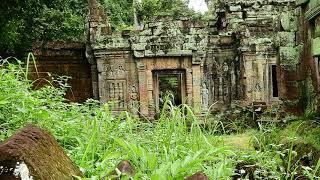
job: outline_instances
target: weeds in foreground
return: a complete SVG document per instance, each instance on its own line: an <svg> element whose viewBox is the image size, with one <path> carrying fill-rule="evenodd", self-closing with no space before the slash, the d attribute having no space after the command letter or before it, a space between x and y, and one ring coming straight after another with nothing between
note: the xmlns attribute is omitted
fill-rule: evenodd
<svg viewBox="0 0 320 180"><path fill-rule="evenodd" d="M100 106L98 102L90 100L83 104L69 103L63 98L66 92L65 79L56 79L53 84L57 83L63 85L59 87L47 86L37 90L32 90L32 82L26 79L28 67L23 69L23 63L19 62L12 64L4 60L0 68L0 142L9 136L29 122L49 130L64 148L72 159L84 173L86 177L100 179L107 176L120 160L130 160L136 168L136 174L134 179L181 179L201 170L213 179L229 179L235 175L235 167L239 161L244 161L259 167L254 176L259 179L263 177L273 179L289 177L278 167L283 167L281 158L278 152L277 144L271 145L277 141L268 141L267 135L277 136L277 129L267 128L255 132L256 141L260 143L257 149L239 149L225 143L222 131L218 131L219 124L204 129L199 120L193 113L190 107L183 105L179 107L170 107L168 112L163 111L158 121L152 122L144 122L137 119L125 112L116 117L112 115L110 104ZM315 177L320 166L319 162L315 167L305 171L309 177ZM291 171L288 164L286 170ZM215 132L219 132L218 136Z"/></svg>

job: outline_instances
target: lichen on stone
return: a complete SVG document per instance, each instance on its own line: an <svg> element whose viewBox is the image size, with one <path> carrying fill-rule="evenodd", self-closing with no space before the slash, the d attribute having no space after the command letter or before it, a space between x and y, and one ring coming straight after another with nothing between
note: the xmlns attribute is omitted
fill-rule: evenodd
<svg viewBox="0 0 320 180"><path fill-rule="evenodd" d="M312 52L313 56L319 56L320 54L320 37L318 37L312 40Z"/></svg>
<svg viewBox="0 0 320 180"><path fill-rule="evenodd" d="M297 47L281 47L279 48L280 58L280 64L283 65L287 65L296 66L299 62L299 52Z"/></svg>

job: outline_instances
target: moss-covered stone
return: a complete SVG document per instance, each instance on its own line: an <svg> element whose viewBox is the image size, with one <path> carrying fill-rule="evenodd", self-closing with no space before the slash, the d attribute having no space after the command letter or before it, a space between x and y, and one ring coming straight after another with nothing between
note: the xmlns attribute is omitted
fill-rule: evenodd
<svg viewBox="0 0 320 180"><path fill-rule="evenodd" d="M312 52L313 56L317 56L320 55L320 37L318 37L312 40Z"/></svg>
<svg viewBox="0 0 320 180"><path fill-rule="evenodd" d="M280 64L283 65L291 65L293 66L298 64L299 62L299 51L297 47L281 47L279 48L280 56Z"/></svg>
<svg viewBox="0 0 320 180"><path fill-rule="evenodd" d="M277 46L282 46L291 47L295 46L295 32L278 32L276 36L274 38L274 44Z"/></svg>
<svg viewBox="0 0 320 180"><path fill-rule="evenodd" d="M309 9L312 9L317 7L320 6L320 0L310 0L309 5Z"/></svg>
<svg viewBox="0 0 320 180"><path fill-rule="evenodd" d="M286 12L281 13L281 25L285 32L286 31L297 31L297 22L296 24L297 18L294 13L290 11L286 11Z"/></svg>
<svg viewBox="0 0 320 180"><path fill-rule="evenodd" d="M299 6L308 2L310 1L308 0L296 0L295 2L297 7L298 6Z"/></svg>
<svg viewBox="0 0 320 180"><path fill-rule="evenodd" d="M315 27L315 31L314 36L316 37L320 37L320 24Z"/></svg>
<svg viewBox="0 0 320 180"><path fill-rule="evenodd" d="M145 50L145 49L147 45L147 43L140 43L138 44L133 44L132 46L132 50L136 50L140 51L141 50Z"/></svg>

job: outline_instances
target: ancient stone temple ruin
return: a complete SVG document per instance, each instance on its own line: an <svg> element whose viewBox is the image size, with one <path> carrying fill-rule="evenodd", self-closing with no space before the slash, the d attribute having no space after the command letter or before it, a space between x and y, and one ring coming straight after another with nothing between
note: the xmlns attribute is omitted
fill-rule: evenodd
<svg viewBox="0 0 320 180"><path fill-rule="evenodd" d="M257 102L269 105L284 102L289 110L298 111L301 93L298 87L304 86L307 79L311 79L314 93L318 95L319 73L318 69L320 50L320 2L315 0L229 0L209 1L210 20L205 22L182 17L175 19L168 17L156 17L153 21L142 24L140 29L132 31L113 32L109 25L107 16L96 0L89 0L88 39L86 50L87 61L90 63L93 97L99 99L101 103L111 103L115 112L127 110L144 117L154 117L159 111L163 104L163 97L171 92L174 105L186 104L194 108L195 112L199 113L211 110L223 110L229 107L232 102L237 101L245 105Z"/></svg>

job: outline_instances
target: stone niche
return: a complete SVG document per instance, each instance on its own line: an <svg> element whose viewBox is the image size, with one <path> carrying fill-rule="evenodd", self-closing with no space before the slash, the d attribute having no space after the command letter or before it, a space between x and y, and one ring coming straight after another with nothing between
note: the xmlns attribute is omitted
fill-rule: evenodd
<svg viewBox="0 0 320 180"><path fill-rule="evenodd" d="M297 29L296 25L295 0L273 0L271 1L224 1L211 5L215 9L213 18L206 23L184 18L174 20L168 17L158 17L153 21L144 24L141 30L132 31L114 32L103 30L108 28L107 18L95 18L102 12L90 11L89 26L91 34L88 38L92 60L92 77L97 79L93 89L97 89L94 96L99 98L101 102L113 104L113 111L118 112L125 110L131 111L135 115L152 119L159 113L161 106L162 79L171 78L176 85L176 95L180 103L190 105L197 114L210 110L223 110L229 107L233 101L239 101L248 104L255 102L264 102L268 104L279 103L285 89L279 71L279 66L284 65L289 61L294 63L299 60L291 54L297 54L295 36Z"/></svg>

